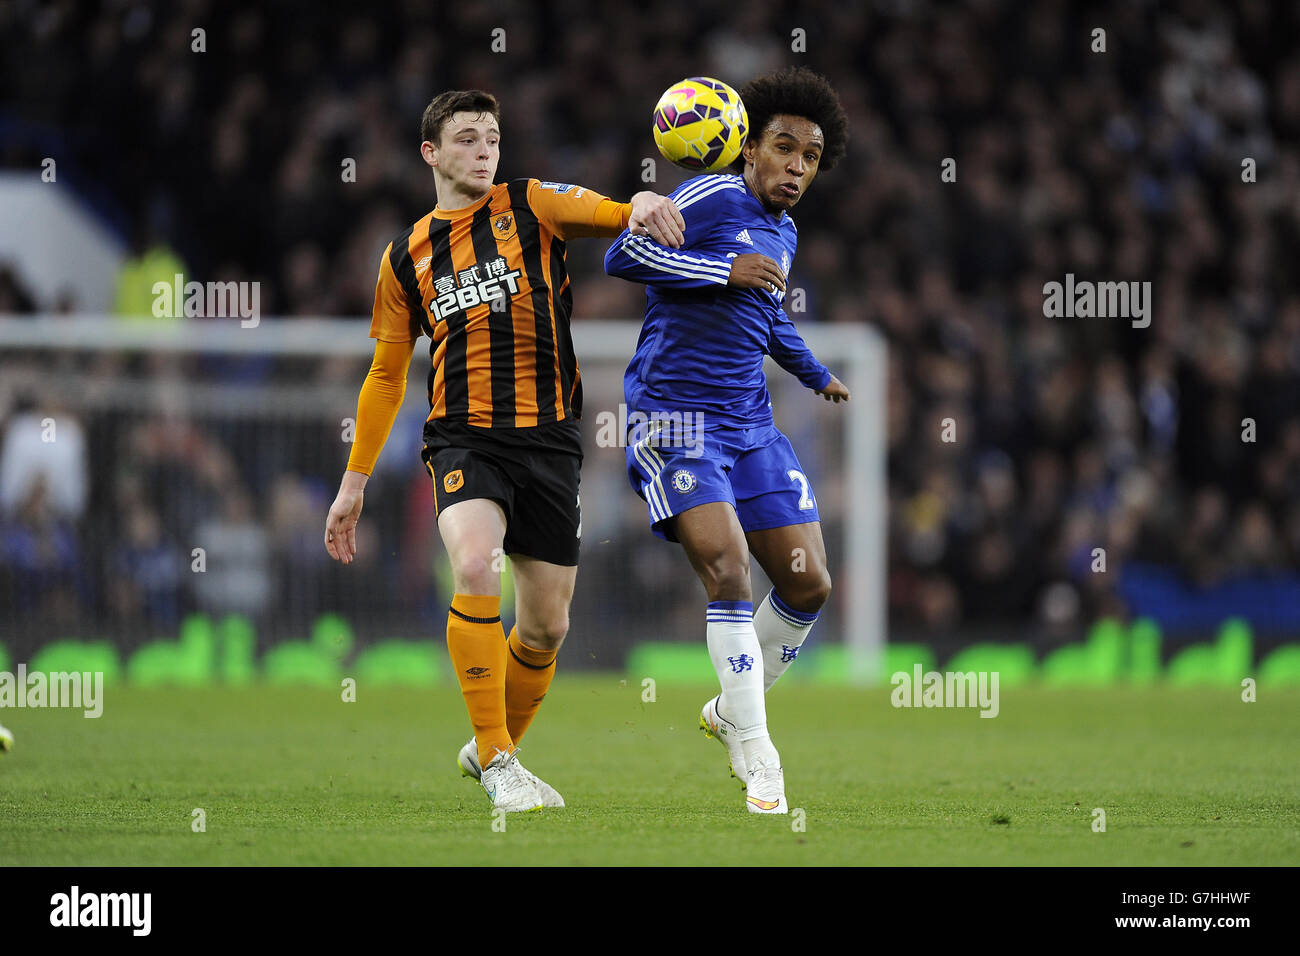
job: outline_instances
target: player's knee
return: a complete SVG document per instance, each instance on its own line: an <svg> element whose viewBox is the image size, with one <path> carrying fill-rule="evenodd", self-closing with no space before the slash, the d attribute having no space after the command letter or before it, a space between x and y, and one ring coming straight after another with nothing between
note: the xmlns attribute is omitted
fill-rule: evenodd
<svg viewBox="0 0 1300 956"><path fill-rule="evenodd" d="M723 557L707 564L705 570L705 585L710 601L746 601L751 599L749 569L748 560L730 557Z"/></svg>
<svg viewBox="0 0 1300 956"><path fill-rule="evenodd" d="M829 599L832 588L831 577L826 569L822 568L809 584L809 590L806 598L809 606L806 610L812 611L821 609Z"/></svg>
<svg viewBox="0 0 1300 956"><path fill-rule="evenodd" d="M569 626L568 610L549 615L538 621L526 622L521 621L516 624L519 639L528 646L541 650L558 650L566 637Z"/></svg>
<svg viewBox="0 0 1300 956"><path fill-rule="evenodd" d="M785 603L795 610L811 613L820 611L828 600L832 589L832 583L828 571L823 567L810 569L798 575L793 585L778 592Z"/></svg>
<svg viewBox="0 0 1300 956"><path fill-rule="evenodd" d="M477 594L493 594L499 591L501 569L498 562L489 554L470 552L452 556L451 565L455 586L460 593Z"/></svg>

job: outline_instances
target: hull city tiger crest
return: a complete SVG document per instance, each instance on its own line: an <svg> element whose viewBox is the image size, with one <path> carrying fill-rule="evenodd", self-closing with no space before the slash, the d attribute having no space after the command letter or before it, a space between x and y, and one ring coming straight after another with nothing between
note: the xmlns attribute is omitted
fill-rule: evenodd
<svg viewBox="0 0 1300 956"><path fill-rule="evenodd" d="M453 493L459 489L463 484L463 475L461 470L458 469L447 474L444 479L444 488L447 493Z"/></svg>
<svg viewBox="0 0 1300 956"><path fill-rule="evenodd" d="M503 241L512 238L516 232L516 225L513 214L510 211L494 217L492 221L494 236L498 241Z"/></svg>

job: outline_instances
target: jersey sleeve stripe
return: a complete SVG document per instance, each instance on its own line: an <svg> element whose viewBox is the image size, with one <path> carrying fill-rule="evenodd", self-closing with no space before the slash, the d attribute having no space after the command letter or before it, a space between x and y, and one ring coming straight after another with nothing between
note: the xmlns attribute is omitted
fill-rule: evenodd
<svg viewBox="0 0 1300 956"><path fill-rule="evenodd" d="M725 190L745 191L745 186L730 182L716 183L706 190L693 193L690 197L680 201L674 200L679 209L686 208L704 198Z"/></svg>
<svg viewBox="0 0 1300 956"><path fill-rule="evenodd" d="M649 267L662 272L709 280L724 286L730 277L730 269L711 263L703 263L699 260L684 262L665 256L649 242L644 244L625 241L622 248L628 255ZM628 237L632 239L638 239L643 237Z"/></svg>
<svg viewBox="0 0 1300 956"><path fill-rule="evenodd" d="M623 241L624 250L630 252L627 247L633 244L637 248L669 261L679 262L684 265L715 269L728 275L730 271L730 263L724 264L713 258L691 255L687 253L657 244L645 236L633 236L629 234Z"/></svg>
<svg viewBox="0 0 1300 956"><path fill-rule="evenodd" d="M676 194L672 195L673 201L679 204L706 190L713 189L725 183L744 187L741 177L733 175L727 176L705 176L696 181L684 184Z"/></svg>

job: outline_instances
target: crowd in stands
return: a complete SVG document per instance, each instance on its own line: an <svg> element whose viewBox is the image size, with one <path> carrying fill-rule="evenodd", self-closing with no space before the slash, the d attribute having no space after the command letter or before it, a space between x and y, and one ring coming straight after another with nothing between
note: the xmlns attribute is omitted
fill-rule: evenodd
<svg viewBox="0 0 1300 956"><path fill-rule="evenodd" d="M127 224L133 256L166 253L198 280L260 280L265 315L366 316L381 249L434 203L433 181L418 152L420 113L445 88L487 88L503 101L501 180L522 176L579 183L621 199L644 187L644 160L655 158L648 117L660 91L681 76L711 74L735 85L790 62L810 65L833 80L851 119L848 158L818 180L795 211L801 242L789 285L805 291L803 323L870 323L888 341L889 613L893 629L920 634L1030 625L1043 635L1072 634L1097 615L1134 613L1121 585L1127 567L1169 566L1192 588L1209 589L1243 576L1285 576L1300 567L1300 56L1300 8L1258 0L1189 2L1176 12L1154 4L1041 2L720 4L550 2L352 7L297 3L237 7L207 2L101 4L87 19L75 2L8 6L0 46L6 100L0 165L35 170L56 135L61 160L93 201ZM267 608L287 591L275 568L323 568L316 534L345 456L317 454L296 477L249 462L258 455L201 426L148 420L113 429L113 447L66 417L80 444L56 467L36 449L44 410L15 388L0 388L0 573L13 593L34 601L59 581L62 600L164 625L188 606ZM1067 278L1151 284L1151 319L1046 317L1043 285ZM601 272L602 242L571 245L577 353L586 318L639 318L644 293ZM187 535L200 523L243 573L181 594ZM59 304L0 263L0 313L52 312ZM107 521L113 552L87 562L84 531ZM667 191L686 175L658 159L651 188ZM95 467L92 448L110 452L114 468ZM188 492L158 498L161 480ZM401 508L383 520L401 535Z"/></svg>

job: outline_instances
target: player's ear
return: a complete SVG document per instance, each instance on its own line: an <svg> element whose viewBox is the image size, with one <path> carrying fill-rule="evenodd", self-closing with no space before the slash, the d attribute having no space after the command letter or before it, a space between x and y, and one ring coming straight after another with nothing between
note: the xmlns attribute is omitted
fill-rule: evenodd
<svg viewBox="0 0 1300 956"><path fill-rule="evenodd" d="M427 140L422 142L420 148L422 157L425 163L432 168L437 167L438 163L438 147L432 142Z"/></svg>
<svg viewBox="0 0 1300 956"><path fill-rule="evenodd" d="M757 150L757 142L753 137L749 137L742 147L741 154L747 166L754 162L754 156Z"/></svg>

